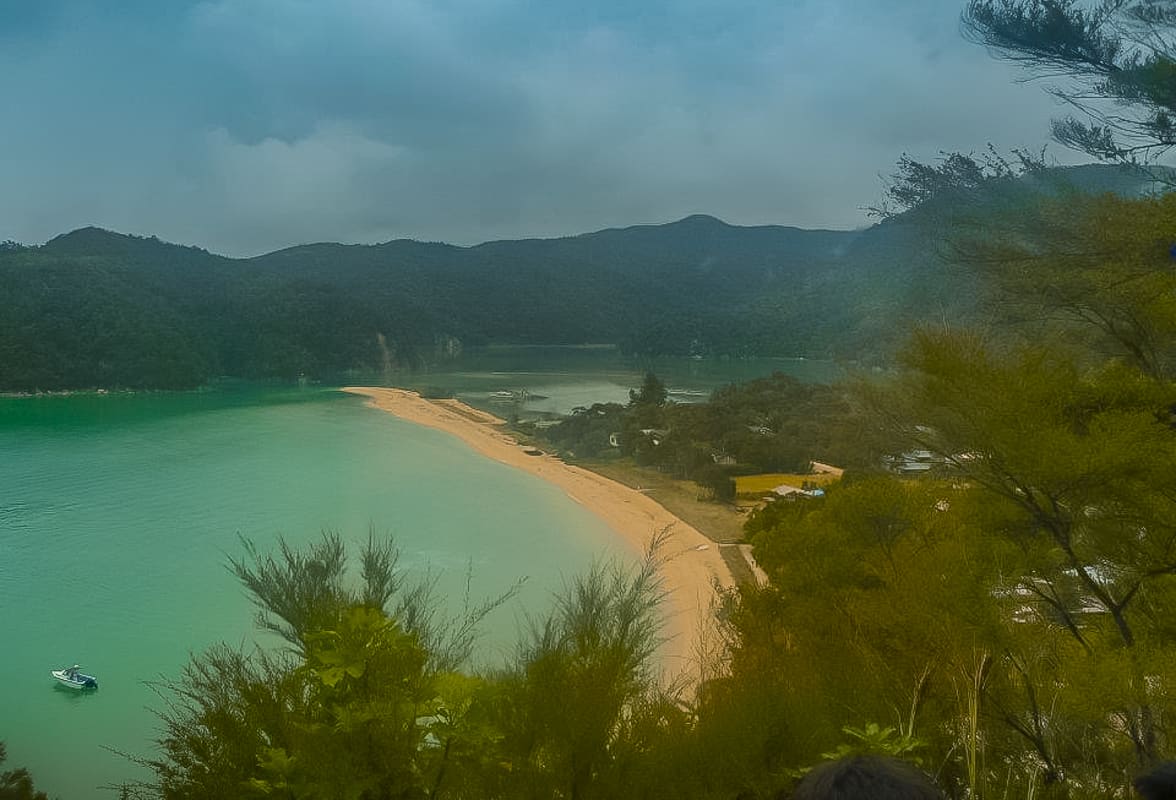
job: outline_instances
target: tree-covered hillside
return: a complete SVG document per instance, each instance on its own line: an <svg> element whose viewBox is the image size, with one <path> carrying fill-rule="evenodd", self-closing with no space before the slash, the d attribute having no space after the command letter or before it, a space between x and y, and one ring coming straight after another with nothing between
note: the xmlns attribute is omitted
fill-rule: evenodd
<svg viewBox="0 0 1176 800"><path fill-rule="evenodd" d="M972 276L944 269L935 229L901 215L863 231L812 231L778 226L738 227L705 216L557 239L492 242L468 248L403 240L370 246L318 244L295 247L251 259L229 259L195 248L89 228L62 235L39 247L6 246L0 259L0 390L29 391L75 388L191 388L220 376L256 378L332 377L350 370L373 371L421 364L458 345L614 343L636 354L787 355L886 360L916 321L931 316L967 317L975 309ZM1068 170L1076 185L1131 193L1140 181L1114 166Z"/></svg>

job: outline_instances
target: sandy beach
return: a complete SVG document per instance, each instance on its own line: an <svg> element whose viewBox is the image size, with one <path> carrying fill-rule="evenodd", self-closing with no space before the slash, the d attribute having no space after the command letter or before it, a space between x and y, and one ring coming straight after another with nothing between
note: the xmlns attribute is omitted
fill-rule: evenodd
<svg viewBox="0 0 1176 800"><path fill-rule="evenodd" d="M504 429L505 421L454 400L427 400L414 392L394 388L348 387L342 390L368 398L368 404L405 420L456 435L478 453L541 478L561 488L572 499L603 520L635 555L641 556L653 536L665 529L670 533L662 553L666 558L660 570L667 596L665 607L667 641L662 650L666 677L696 679L700 669L698 653L706 652L715 584L725 588L733 586L733 578L714 543L643 493L584 469L566 463L550 454L530 455Z"/></svg>

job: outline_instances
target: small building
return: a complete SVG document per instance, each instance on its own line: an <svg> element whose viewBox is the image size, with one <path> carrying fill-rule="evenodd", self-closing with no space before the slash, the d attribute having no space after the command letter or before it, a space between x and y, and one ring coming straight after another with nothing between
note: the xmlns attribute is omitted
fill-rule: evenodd
<svg viewBox="0 0 1176 800"><path fill-rule="evenodd" d="M640 433L648 439L654 446L658 446L661 442L669 433L669 429L641 429Z"/></svg>
<svg viewBox="0 0 1176 800"><path fill-rule="evenodd" d="M798 488L794 486L783 484L776 487L772 490L772 494L768 496L767 500L774 500L780 498L795 500L803 498L824 497L825 491L820 488Z"/></svg>
<svg viewBox="0 0 1176 800"><path fill-rule="evenodd" d="M886 467L892 472L902 475L918 475L928 473L934 468L943 466L946 462L944 457L927 450L911 450L896 456L891 456L886 459Z"/></svg>

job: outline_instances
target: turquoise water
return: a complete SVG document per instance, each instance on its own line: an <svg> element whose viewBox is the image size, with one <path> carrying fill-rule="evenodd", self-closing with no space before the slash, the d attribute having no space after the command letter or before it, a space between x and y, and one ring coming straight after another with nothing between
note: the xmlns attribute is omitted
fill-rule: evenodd
<svg viewBox="0 0 1176 800"><path fill-rule="evenodd" d="M471 565L475 597L497 594L522 576L531 576L517 599L490 620L481 659L494 662L507 646L526 610L541 611L563 577L581 570L618 543L603 525L558 490L526 474L475 456L458 440L364 407L360 399L325 390L240 389L207 393L0 399L0 738L8 742L9 766L29 766L39 788L67 800L115 795L98 787L144 776L140 768L112 750L149 756L159 700L144 681L177 674L190 655L219 640L250 648L256 639L248 601L225 567L227 555L241 553L238 534L268 547L280 533L295 543L310 541L329 526L357 543L371 526L396 536L405 568L438 573L440 593L458 603ZM47 671L76 661L99 677L101 689L83 696L54 684Z"/></svg>

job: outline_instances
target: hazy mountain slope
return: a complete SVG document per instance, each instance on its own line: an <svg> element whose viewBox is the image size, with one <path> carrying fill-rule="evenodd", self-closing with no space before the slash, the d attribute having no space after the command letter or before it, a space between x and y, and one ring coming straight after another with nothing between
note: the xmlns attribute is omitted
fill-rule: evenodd
<svg viewBox="0 0 1176 800"><path fill-rule="evenodd" d="M338 375L346 371L418 364L456 346L489 343L614 343L635 352L717 355L774 354L886 359L922 318L966 319L975 309L977 278L940 261L936 227L925 223L951 205L946 200L862 231L812 231L779 226L739 227L700 214L666 225L645 225L548 240L498 241L467 248L403 240L369 246L322 244L294 247L250 259L230 259L193 248L86 227L40 245L0 251L0 390L27 390L87 387L191 387L223 375L252 378ZM1131 193L1141 180L1106 167L1060 171L1070 183ZM1039 191L1043 187L1019 185L1015 191Z"/></svg>

